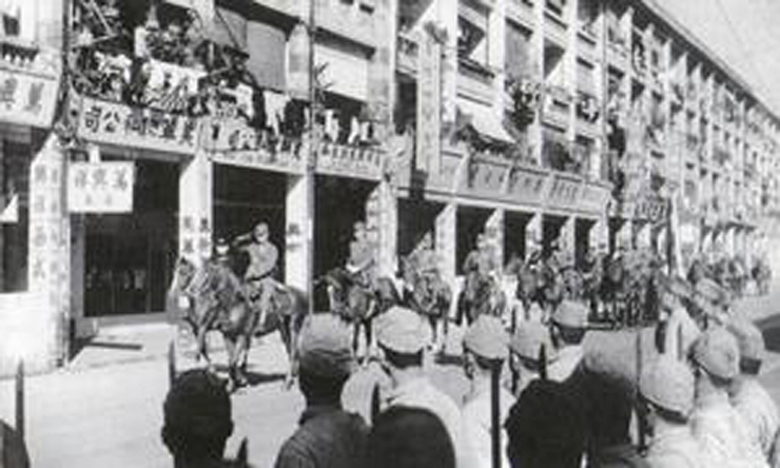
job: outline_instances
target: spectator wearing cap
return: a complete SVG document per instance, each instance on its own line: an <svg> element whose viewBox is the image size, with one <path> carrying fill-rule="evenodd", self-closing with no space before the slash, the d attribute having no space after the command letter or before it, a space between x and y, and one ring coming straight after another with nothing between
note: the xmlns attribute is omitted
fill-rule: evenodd
<svg viewBox="0 0 780 468"><path fill-rule="evenodd" d="M566 385L558 382L543 380L534 380L521 394L517 402L512 408L505 423L508 439L507 455L510 468L581 468L586 442L586 428L581 410L572 398Z"/></svg>
<svg viewBox="0 0 780 468"><path fill-rule="evenodd" d="M740 375L735 381L731 391L731 400L733 405L742 416L747 424L751 440L759 446L767 459L777 458L775 444L780 428L780 417L777 406L774 401L765 389L758 381L758 377L764 357L765 349L765 343L760 330L748 320L733 320L728 326L728 330L737 338L740 354L740 359L739 363Z"/></svg>
<svg viewBox="0 0 780 468"><path fill-rule="evenodd" d="M342 409L341 400L342 391L351 373L354 363L349 330L337 317L329 314L317 314L309 317L302 328L299 340L299 384L306 401L306 407L299 421L299 429L283 444L276 461L275 468L335 467L356 468L364 466L368 427L359 415L346 412Z"/></svg>
<svg viewBox="0 0 780 468"><path fill-rule="evenodd" d="M702 278L695 286L696 291L695 302L698 307L704 314L706 319L715 321L719 323L725 323L728 313L728 309L730 305L730 300L728 292L726 291L714 281L708 278Z"/></svg>
<svg viewBox="0 0 780 468"><path fill-rule="evenodd" d="M230 398L224 383L206 370L199 369L185 372L178 377L166 397L163 408L164 414L164 424L162 430L162 440L173 457L175 468L215 467L226 466L223 458L226 442L233 430L232 411Z"/></svg>
<svg viewBox="0 0 780 468"><path fill-rule="evenodd" d="M466 466L466 454L463 450L461 416L458 407L450 397L433 386L423 370L423 350L430 341L430 327L422 316L405 307L396 306L379 316L376 323L377 341L382 354L381 365L384 372L389 376L392 388L386 398L387 407L403 406L427 409L440 418L447 430L456 451L456 459L459 467Z"/></svg>
<svg viewBox="0 0 780 468"><path fill-rule="evenodd" d="M471 451L474 468L492 468L491 410L491 372L500 372L508 353L508 337L499 318L492 316L482 315L469 327L463 337L464 357L464 370L471 386L462 411L464 438ZM505 420L514 401L513 395L499 386L499 411L500 425ZM501 453L505 455L506 437L501 433ZM501 466L508 466L508 462L504 456Z"/></svg>
<svg viewBox="0 0 780 468"><path fill-rule="evenodd" d="M707 466L732 467L767 467L768 465L757 446L751 443L746 424L729 400L728 390L739 373L739 349L736 339L725 328L717 326L706 330L694 344L692 350L692 359L696 376L696 398L691 420L693 435L700 444Z"/></svg>
<svg viewBox="0 0 780 468"><path fill-rule="evenodd" d="M368 457L366 467L377 468L455 468L455 452L447 430L439 418L428 410L413 407L395 406L385 411L377 417L368 439Z"/></svg>
<svg viewBox="0 0 780 468"><path fill-rule="evenodd" d="M557 360L549 366L549 378L555 381L562 382L569 378L579 366L584 354L583 341L586 333L588 312L587 307L575 301L563 300L553 312L550 319L552 336L557 352Z"/></svg>
<svg viewBox="0 0 780 468"><path fill-rule="evenodd" d="M671 356L662 356L641 374L639 385L640 395L648 410L648 418L653 431L653 438L649 445L646 459L651 468L704 468L703 458L699 444L694 438L688 423L694 404L694 377L689 367Z"/></svg>
<svg viewBox="0 0 780 468"><path fill-rule="evenodd" d="M544 366L547 366L556 359L556 351L551 338L549 328L539 322L527 321L519 323L517 328L509 343L511 354L510 364L515 372L518 380L516 386L518 395L534 380L539 378L542 366L541 357L545 359ZM540 351L543 347L545 351L544 357Z"/></svg>

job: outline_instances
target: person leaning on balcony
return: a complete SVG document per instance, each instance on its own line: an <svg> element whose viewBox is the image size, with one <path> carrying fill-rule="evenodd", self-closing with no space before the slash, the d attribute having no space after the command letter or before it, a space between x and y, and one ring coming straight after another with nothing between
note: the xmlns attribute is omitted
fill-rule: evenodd
<svg viewBox="0 0 780 468"><path fill-rule="evenodd" d="M277 283L273 277L277 273L278 249L269 239L269 228L265 222L260 222L255 227L252 233L240 235L233 242L237 247L248 255L249 264L244 274L244 279L247 284L251 302L257 301L260 314L258 324L264 324L274 289Z"/></svg>

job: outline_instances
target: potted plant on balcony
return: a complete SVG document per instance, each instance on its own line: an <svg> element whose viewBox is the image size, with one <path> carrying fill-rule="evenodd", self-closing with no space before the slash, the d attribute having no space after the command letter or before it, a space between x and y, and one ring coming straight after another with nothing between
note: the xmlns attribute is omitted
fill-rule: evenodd
<svg viewBox="0 0 780 468"><path fill-rule="evenodd" d="M523 130L534 121L541 99L541 86L539 82L528 77L521 77L510 81L509 86L510 95L512 99L512 109L511 113L512 121L518 129Z"/></svg>

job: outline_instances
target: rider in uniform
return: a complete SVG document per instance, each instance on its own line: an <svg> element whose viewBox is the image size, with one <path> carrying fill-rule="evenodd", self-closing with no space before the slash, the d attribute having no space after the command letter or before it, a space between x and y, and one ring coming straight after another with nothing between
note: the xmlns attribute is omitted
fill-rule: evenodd
<svg viewBox="0 0 780 468"><path fill-rule="evenodd" d="M247 254L249 258L249 264L245 272L244 277L249 292L250 298L254 303L257 299L260 313L258 324L262 325L265 320L276 283L273 277L277 272L278 249L269 239L269 232L268 225L264 222L259 222L251 234L245 234L236 238L234 244Z"/></svg>
<svg viewBox="0 0 780 468"><path fill-rule="evenodd" d="M482 281L497 281L497 263L491 246L485 234L481 232L477 237L477 247L469 253L464 263L463 270L465 278L464 291L461 295L461 300L467 297L474 297L478 288ZM462 318L459 312L458 323ZM459 310L464 310L461 306Z"/></svg>
<svg viewBox="0 0 780 468"><path fill-rule="evenodd" d="M422 283L430 294L435 295L439 290L441 278L439 274L437 257L433 245L433 240L430 233L426 233L407 259L410 269L409 273L418 275L422 279ZM414 288L414 277L408 276L406 279L408 289Z"/></svg>
<svg viewBox="0 0 780 468"><path fill-rule="evenodd" d="M346 269L356 283L367 289L373 289L374 279L374 274L373 270L375 262L373 245L368 241L368 235L365 223L357 221L354 225L354 230L353 239L350 244L349 253L349 257L346 265Z"/></svg>

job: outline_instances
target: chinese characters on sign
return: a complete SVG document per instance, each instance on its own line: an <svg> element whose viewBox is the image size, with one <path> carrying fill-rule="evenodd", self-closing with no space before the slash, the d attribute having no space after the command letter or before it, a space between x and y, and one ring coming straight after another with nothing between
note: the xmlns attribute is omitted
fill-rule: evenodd
<svg viewBox="0 0 780 468"><path fill-rule="evenodd" d="M6 70L0 70L0 121L11 121L15 123L40 127L50 127L52 120L57 97L58 83L57 78L51 78L14 72Z"/></svg>
<svg viewBox="0 0 780 468"><path fill-rule="evenodd" d="M102 101L84 97L79 122L79 136L94 142L111 144L178 153L194 154L198 145L199 127L198 119L181 115L176 115L149 108L133 108L121 104Z"/></svg>
<svg viewBox="0 0 780 468"><path fill-rule="evenodd" d="M134 166L132 162L109 162L91 163L75 162L70 164L68 175L68 206L70 212L93 213L122 213L131 212L133 208Z"/></svg>
<svg viewBox="0 0 780 468"><path fill-rule="evenodd" d="M420 40L419 69L417 99L417 124L416 128L417 140L416 170L438 173L440 169L441 85L441 46L431 34L423 34Z"/></svg>
<svg viewBox="0 0 780 468"><path fill-rule="evenodd" d="M656 223L664 221L667 217L669 206L669 200L662 198L647 197L638 202L635 209L634 218L646 220Z"/></svg>

